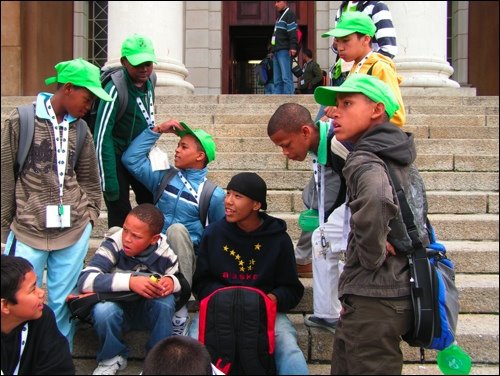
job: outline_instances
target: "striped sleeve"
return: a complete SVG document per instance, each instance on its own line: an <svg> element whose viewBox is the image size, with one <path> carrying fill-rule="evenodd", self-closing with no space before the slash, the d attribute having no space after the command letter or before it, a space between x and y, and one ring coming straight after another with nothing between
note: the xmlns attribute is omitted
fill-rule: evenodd
<svg viewBox="0 0 500 376"><path fill-rule="evenodd" d="M77 286L79 292L103 292L130 291L129 283L131 272L118 272L115 270L118 262L118 248L116 244L112 239L108 238L101 245L97 250L95 254L86 267L82 270L78 279Z"/></svg>
<svg viewBox="0 0 500 376"><path fill-rule="evenodd" d="M370 16L374 22L376 27L375 39L374 41L373 50L391 58L392 59L398 53L396 38L396 32L393 23L391 14L386 4L380 1L374 5L370 5L365 8L364 12Z"/></svg>

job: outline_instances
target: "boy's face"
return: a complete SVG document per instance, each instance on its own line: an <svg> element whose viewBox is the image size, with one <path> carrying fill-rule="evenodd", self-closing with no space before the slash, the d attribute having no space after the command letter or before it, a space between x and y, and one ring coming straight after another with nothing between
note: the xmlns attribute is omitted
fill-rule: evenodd
<svg viewBox="0 0 500 376"><path fill-rule="evenodd" d="M315 150L311 150L311 133L308 126L302 126L300 132L287 132L283 130L279 130L270 137L273 143L281 148L284 155L291 160L302 161L306 158L309 150L313 151Z"/></svg>
<svg viewBox="0 0 500 376"><path fill-rule="evenodd" d="M95 95L87 89L82 87L77 87L69 83L63 86L63 94L64 92L63 101L63 105L67 113L76 118L80 118L86 115L90 111L92 104L95 99Z"/></svg>
<svg viewBox="0 0 500 376"><path fill-rule="evenodd" d="M136 66L131 65L126 58L122 58L122 65L124 65L129 75L134 83L139 87L143 86L147 81L152 73L153 69L153 62L151 61L140 64Z"/></svg>
<svg viewBox="0 0 500 376"><path fill-rule="evenodd" d="M31 270L25 274L25 278L20 285L19 289L16 293L17 304L14 304L7 302L9 309L9 313L10 317L15 318L22 322L29 320L34 320L39 319L42 315L44 304L45 291L37 286L36 283L37 278L35 273Z"/></svg>
<svg viewBox="0 0 500 376"><path fill-rule="evenodd" d="M130 257L134 257L140 254L151 245L156 244L160 236L159 234L153 234L149 225L130 213L126 218L123 226L122 239L124 253Z"/></svg>
<svg viewBox="0 0 500 376"><path fill-rule="evenodd" d="M224 200L226 220L231 223L235 223L243 221L257 214L260 208L261 204L258 202L236 191L228 189Z"/></svg>
<svg viewBox="0 0 500 376"><path fill-rule="evenodd" d="M359 93L337 93L337 106L333 106L334 118L334 130L337 140L342 141L347 141L356 142L363 133L372 126L374 119L379 118L381 107L385 112L384 105L375 103L364 95Z"/></svg>
<svg viewBox="0 0 500 376"><path fill-rule="evenodd" d="M181 137L175 150L174 161L175 167L179 169L195 168L203 161L205 157L205 152L198 150L198 143L195 137L191 134L187 134Z"/></svg>
<svg viewBox="0 0 500 376"><path fill-rule="evenodd" d="M363 58L367 53L367 49L369 49L369 45L370 37L366 36L360 37L355 33L342 37L336 37L335 40L336 47L340 58L347 62L349 62Z"/></svg>

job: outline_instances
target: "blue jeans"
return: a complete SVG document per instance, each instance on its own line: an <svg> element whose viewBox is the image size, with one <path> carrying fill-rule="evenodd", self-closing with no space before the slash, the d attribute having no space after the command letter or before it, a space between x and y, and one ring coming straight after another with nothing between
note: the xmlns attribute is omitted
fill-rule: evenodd
<svg viewBox="0 0 500 376"><path fill-rule="evenodd" d="M275 360L277 372L278 375L308 375L309 373L308 367L304 356L297 342L296 330L285 313L278 313L276 317L275 326ZM197 312L191 323L188 334L192 338L198 339L199 329L199 316Z"/></svg>
<svg viewBox="0 0 500 376"><path fill-rule="evenodd" d="M279 50L275 52L274 51L273 68L274 94L294 94L294 86L291 68L291 59L288 49Z"/></svg>
<svg viewBox="0 0 500 376"><path fill-rule="evenodd" d="M66 298L75 288L79 274L83 267L84 259L87 253L89 245L89 241L92 230L92 225L88 223L79 240L71 246L58 250L48 251L41 249L35 249L17 240L16 243L15 256L23 257L33 265L34 271L37 276L37 286L42 287L44 268L47 267L47 287L48 297L47 304L54 312L59 331L67 338L71 352L73 347L73 338L75 329L74 325L74 321L70 321L70 312L66 302ZM11 230L6 243L6 250L10 250L14 235Z"/></svg>
<svg viewBox="0 0 500 376"><path fill-rule="evenodd" d="M175 303L174 296L171 294L165 297L154 299L141 299L130 302L111 302L107 301L98 303L94 306L92 316L94 324L94 328L98 336L101 345L101 349L97 354L96 358L98 362L112 358L118 355L128 358L129 348L123 341L123 333L132 330L151 330L150 337L146 345L146 353L158 342L172 334L172 318L175 312Z"/></svg>
<svg viewBox="0 0 500 376"><path fill-rule="evenodd" d="M264 85L264 94L274 94L274 83L269 83Z"/></svg>

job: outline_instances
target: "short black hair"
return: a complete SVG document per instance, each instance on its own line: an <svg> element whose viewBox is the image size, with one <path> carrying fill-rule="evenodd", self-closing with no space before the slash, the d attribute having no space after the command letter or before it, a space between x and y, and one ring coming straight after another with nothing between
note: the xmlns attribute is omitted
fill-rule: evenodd
<svg viewBox="0 0 500 376"><path fill-rule="evenodd" d="M164 339L156 344L148 353L144 361L143 370L143 375L212 375L211 357L205 346L197 340L188 336L172 336Z"/></svg>
<svg viewBox="0 0 500 376"><path fill-rule="evenodd" d="M310 113L308 109L301 105L296 103L285 103L278 108L269 120L267 130L269 138L270 137L280 130L282 130L288 133L295 133L300 131L302 125L306 125L315 126Z"/></svg>
<svg viewBox="0 0 500 376"><path fill-rule="evenodd" d="M132 215L149 225L151 232L156 235L161 233L164 223L164 218L163 214L160 209L156 208L153 204L149 203L143 203L133 208L129 213L129 215Z"/></svg>
<svg viewBox="0 0 500 376"><path fill-rule="evenodd" d="M20 257L2 254L1 257L1 269L0 273L1 283L1 298L6 300L13 304L17 304L16 294L25 278L25 274L33 270L32 264L24 258Z"/></svg>
<svg viewBox="0 0 500 376"><path fill-rule="evenodd" d="M308 58L312 59L313 57L313 53L311 49L306 48L306 49L303 50L303 54L305 54Z"/></svg>

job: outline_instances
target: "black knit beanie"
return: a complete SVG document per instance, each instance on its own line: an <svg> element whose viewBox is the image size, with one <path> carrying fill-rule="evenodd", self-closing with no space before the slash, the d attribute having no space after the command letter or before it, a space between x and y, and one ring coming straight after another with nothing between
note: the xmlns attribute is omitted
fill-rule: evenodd
<svg viewBox="0 0 500 376"><path fill-rule="evenodd" d="M236 191L252 199L261 203L261 209L266 211L267 207L266 197L267 187L265 181L261 177L255 173L249 172L244 172L233 176L227 186L227 189Z"/></svg>

